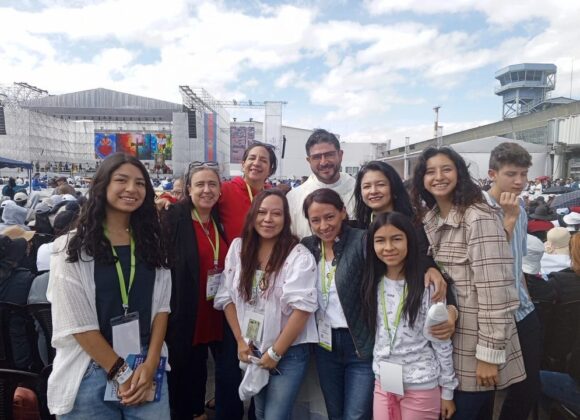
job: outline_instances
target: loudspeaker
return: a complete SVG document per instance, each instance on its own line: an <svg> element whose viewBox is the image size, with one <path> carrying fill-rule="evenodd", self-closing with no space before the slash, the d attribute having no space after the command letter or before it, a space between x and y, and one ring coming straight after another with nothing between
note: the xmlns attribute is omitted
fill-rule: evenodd
<svg viewBox="0 0 580 420"><path fill-rule="evenodd" d="M196 114L195 110L189 110L188 108L187 112L188 120L188 138L193 138L193 139L197 138L196 127Z"/></svg>

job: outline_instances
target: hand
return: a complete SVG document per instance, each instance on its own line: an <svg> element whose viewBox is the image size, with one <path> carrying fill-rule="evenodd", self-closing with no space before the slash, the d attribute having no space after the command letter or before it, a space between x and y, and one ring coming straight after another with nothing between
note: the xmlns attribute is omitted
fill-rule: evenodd
<svg viewBox="0 0 580 420"><path fill-rule="evenodd" d="M238 359L243 362L248 363L250 363L249 357L252 353L251 349L247 342L242 338L241 338L237 340L238 348Z"/></svg>
<svg viewBox="0 0 580 420"><path fill-rule="evenodd" d="M155 204L156 206L158 211L165 210L167 210L171 204L171 202L166 198L158 198L155 200Z"/></svg>
<svg viewBox="0 0 580 420"><path fill-rule="evenodd" d="M430 282L435 286L435 292L431 300L436 302L441 301L446 297L447 285L443 277L439 271L433 267L431 267L426 271L424 279L425 287L429 287Z"/></svg>
<svg viewBox="0 0 580 420"><path fill-rule="evenodd" d="M455 330L455 324L457 319L454 310L450 311L448 307L448 320L439 324L430 327L430 332L434 337L442 340L446 340L450 338L454 334Z"/></svg>
<svg viewBox="0 0 580 420"><path fill-rule="evenodd" d="M443 400L442 398L441 403L441 417L444 419L451 419L456 410L455 404L454 404L453 400Z"/></svg>
<svg viewBox="0 0 580 420"><path fill-rule="evenodd" d="M477 359L476 372L477 384L486 387L492 387L496 385L498 380L498 366L495 364L491 364Z"/></svg>
<svg viewBox="0 0 580 420"><path fill-rule="evenodd" d="M132 405L137 405L146 402L148 395L152 388L153 384L153 379L158 363L154 365L152 361L146 361L137 367L130 379L119 387L119 395L121 398L121 403L131 406ZM123 386L129 384L129 389L122 388Z"/></svg>
<svg viewBox="0 0 580 420"><path fill-rule="evenodd" d="M266 351L262 356L259 366L264 369L271 370L277 367L278 362L276 362L272 359L271 359L269 355Z"/></svg>
<svg viewBox="0 0 580 420"><path fill-rule="evenodd" d="M504 217L507 217L517 219L519 215L520 211L520 206L518 197L516 194L508 192L502 192L500 195L499 203L504 213Z"/></svg>

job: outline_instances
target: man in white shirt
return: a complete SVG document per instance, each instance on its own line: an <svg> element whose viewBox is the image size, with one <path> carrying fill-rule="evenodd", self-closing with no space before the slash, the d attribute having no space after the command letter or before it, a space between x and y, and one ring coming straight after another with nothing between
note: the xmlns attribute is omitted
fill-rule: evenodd
<svg viewBox="0 0 580 420"><path fill-rule="evenodd" d="M293 189L287 194L292 222L292 231L300 238L312 235L308 222L303 213L302 208L304 199L312 192L321 188L330 188L337 192L341 197L350 216L354 215L354 202L353 194L356 180L348 174L340 172L343 152L340 148L340 143L335 135L323 129L316 129L306 142L307 161L309 162L312 173L309 178L298 187Z"/></svg>

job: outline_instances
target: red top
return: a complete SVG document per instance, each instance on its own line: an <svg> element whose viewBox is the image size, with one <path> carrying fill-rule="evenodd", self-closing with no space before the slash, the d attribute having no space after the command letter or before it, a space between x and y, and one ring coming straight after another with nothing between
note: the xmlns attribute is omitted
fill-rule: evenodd
<svg viewBox="0 0 580 420"><path fill-rule="evenodd" d="M223 340L223 324L225 321L223 312L213 309L213 300L206 300L207 272L214 267L213 261L214 257L214 251L202 226L197 221L193 221L193 225L197 241L200 265L200 278L197 317L193 341L193 345ZM220 243L218 263L218 267L223 270L225 257L227 253L227 245L220 235ZM209 226L209 236L213 243L215 240L215 230L212 222Z"/></svg>
<svg viewBox="0 0 580 420"><path fill-rule="evenodd" d="M221 196L219 200L219 215L224 227L225 233L230 242L235 238L241 236L246 216L251 206L251 202L246 183L242 177L236 177L229 181L222 183L221 188ZM252 190L253 197L260 192Z"/></svg>

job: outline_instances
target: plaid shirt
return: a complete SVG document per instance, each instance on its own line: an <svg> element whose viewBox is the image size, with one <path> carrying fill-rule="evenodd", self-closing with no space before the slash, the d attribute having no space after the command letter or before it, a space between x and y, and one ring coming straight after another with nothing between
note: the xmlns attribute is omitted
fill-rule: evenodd
<svg viewBox="0 0 580 420"><path fill-rule="evenodd" d="M462 218L454 206L445 219L441 219L437 207L429 211L424 218L425 230L429 240L433 257L440 267L448 273L455 282L454 287L460 315L453 340L454 349L453 354L455 371L459 381L459 391L486 391L494 388L478 386L476 380L476 359L499 365L499 379L497 388L502 389L525 378L525 371L513 313L520 306L513 273L513 257L500 220L486 204L468 207Z"/></svg>

